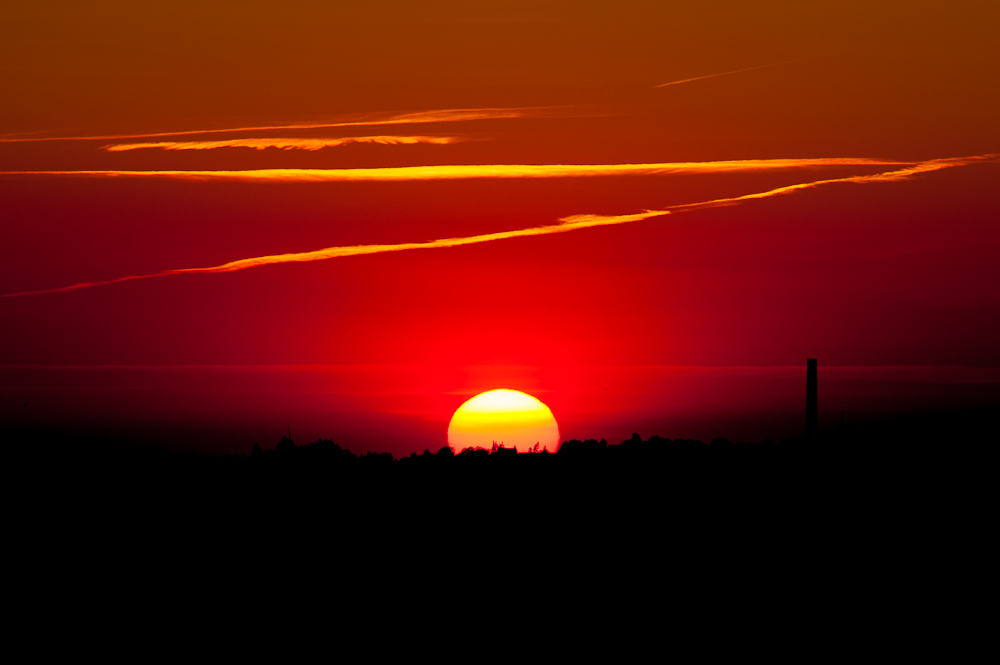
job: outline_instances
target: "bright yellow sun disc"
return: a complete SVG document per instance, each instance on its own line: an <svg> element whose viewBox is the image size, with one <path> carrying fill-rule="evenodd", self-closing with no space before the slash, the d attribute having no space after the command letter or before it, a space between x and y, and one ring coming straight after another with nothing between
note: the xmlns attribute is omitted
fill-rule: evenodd
<svg viewBox="0 0 1000 665"><path fill-rule="evenodd" d="M507 448L517 448L518 452L526 452L537 444L553 453L559 446L559 432L557 423L550 409L537 398L516 390L498 389L481 393L462 404L453 415L448 430L448 442L457 452L467 447L479 447L489 448L495 443L502 444Z"/></svg>

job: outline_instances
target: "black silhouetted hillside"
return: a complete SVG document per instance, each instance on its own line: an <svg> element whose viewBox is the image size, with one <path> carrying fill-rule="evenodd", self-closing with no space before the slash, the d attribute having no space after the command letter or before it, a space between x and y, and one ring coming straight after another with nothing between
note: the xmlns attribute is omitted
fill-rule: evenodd
<svg viewBox="0 0 1000 665"><path fill-rule="evenodd" d="M315 535L406 532L419 539L430 528L454 534L467 529L536 529L539 538L554 538L561 528L593 529L606 535L633 528L632 537L655 525L702 529L705 524L725 524L732 529L801 529L804 522L839 520L868 524L887 504L907 497L897 520L906 520L910 510L938 510L928 496L943 504L960 497L971 505L984 505L985 484L974 479L993 467L986 463L993 411L962 414L962 419L927 419L854 428L838 428L813 441L746 443L717 438L709 442L636 435L615 445L603 440L565 441L558 452L520 454L508 449L425 450L397 460L387 453L356 454L334 441L321 439L301 446L285 436L270 449L254 444L246 455L217 457L109 446L101 441L4 435L8 486L24 488L13 495L63 524L126 524L171 529L205 529L205 537L218 538L227 533L268 533L298 526Z"/></svg>
<svg viewBox="0 0 1000 665"><path fill-rule="evenodd" d="M987 533L992 468L982 427L993 426L992 411L946 419L838 429L814 441L745 443L718 438L708 442L635 435L615 445L602 440L568 441L555 453L516 454L502 449L424 450L398 460L385 453L356 454L341 444L322 439L301 445L286 437L272 446L252 445L244 456L211 456L143 450L70 436L38 437L4 431L4 468L12 549L65 589L89 583L86 597L106 591L108 578L156 601L187 584L186 596L214 609L220 581L240 603L292 591L324 606L340 607L347 588L368 605L346 605L379 625L387 599L398 598L410 584L421 584L420 602L445 588L507 602L586 610L600 623L599 612L627 599L636 612L649 600L691 615L714 630L736 610L756 617L768 603L794 614L806 599L840 608L839 597L857 602L873 587L904 599L895 583L914 579L914 565L925 575L931 544L964 547L971 534ZM662 608L641 612L660 622ZM279 602L266 606L299 615Z"/></svg>
<svg viewBox="0 0 1000 665"><path fill-rule="evenodd" d="M750 498L760 495L764 482L780 487L803 479L820 486L839 477L857 479L880 474L892 478L904 469L940 465L951 469L977 457L989 446L993 411L981 411L950 419L927 419L850 429L838 427L816 441L788 440L781 443L743 443L715 437L710 443L654 436L644 439L638 434L617 444L590 439L564 441L558 452L518 453L498 446L457 451L444 447L397 459L387 453L356 454L328 439L300 445L285 437L268 450L255 443L246 455L217 457L143 450L65 436L53 440L5 431L7 457L22 475L89 495L114 487L126 489L139 497L153 495L183 503L190 496L236 491L248 493L247 503L253 503L252 494L341 496L350 503L355 489L360 497L371 495L371 488L380 488L373 502L391 502L408 494L434 494L455 485L474 495L517 484L524 491L542 494L585 491L579 478L587 477L599 486L623 493L662 492L671 488L726 481L722 495L750 491Z"/></svg>

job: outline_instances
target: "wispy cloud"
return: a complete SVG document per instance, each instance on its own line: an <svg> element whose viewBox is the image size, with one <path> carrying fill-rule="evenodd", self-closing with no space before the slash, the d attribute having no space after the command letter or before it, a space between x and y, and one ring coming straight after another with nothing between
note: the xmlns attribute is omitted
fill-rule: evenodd
<svg viewBox="0 0 1000 665"><path fill-rule="evenodd" d="M850 183L893 182L905 180L918 174L931 172L982 161L996 161L1000 156L995 154L987 154L976 156L938 159L915 163L901 169L866 175L861 175L819 180L785 186L762 192L749 194L736 197L718 199L709 201L671 206L669 210L678 211L732 205L751 200L767 198L790 193L823 185L837 183Z"/></svg>
<svg viewBox="0 0 1000 665"><path fill-rule="evenodd" d="M33 175L111 177L146 177L209 180L312 182L443 180L477 178L547 178L695 174L762 171L847 166L888 166L917 164L910 162L860 158L821 158L817 159L781 159L625 164L582 165L574 164L510 165L454 165L345 169L271 169L249 170L160 170L140 171L118 170L40 171L16 171L0 172L4 175Z"/></svg>
<svg viewBox="0 0 1000 665"><path fill-rule="evenodd" d="M233 272L271 264L319 261L343 257L421 249L448 248L515 238L557 234L595 227L625 224L685 211L738 204L743 202L788 194L801 190L836 183L864 183L901 181L916 175L982 161L996 161L1000 155L983 155L967 157L930 160L909 165L904 168L867 175L818 180L740 196L672 206L658 210L647 210L637 213L610 216L589 214L576 215L563 218L555 224L516 230L414 243L340 246L305 252L262 256L242 259L211 267L167 270L155 273L126 276L110 280L80 283L60 288L4 294L0 298L60 293L139 279L188 274Z"/></svg>
<svg viewBox="0 0 1000 665"><path fill-rule="evenodd" d="M445 109L368 117L358 117L336 121L235 127L231 128L204 129L136 134L120 134L112 135L45 137L27 136L0 138L0 143L10 143L56 141L121 140L148 138L259 131L300 130L351 127L455 122L529 117L554 107L523 107L514 108Z"/></svg>
<svg viewBox="0 0 1000 665"><path fill-rule="evenodd" d="M730 75L744 72L774 67L823 56L812 56L808 58L802 58L746 68L719 73L663 83L653 86L655 88L660 88L707 79Z"/></svg>
<svg viewBox="0 0 1000 665"><path fill-rule="evenodd" d="M309 262L352 256L410 250L455 247L520 237L525 237L563 233L590 227L622 224L667 214L669 211L646 211L636 214L611 217L592 215L580 215L562 219L556 224L473 236L441 239L427 242L333 247L307 252L262 256L238 260L212 267L168 270L150 274L126 276L104 281L80 283L60 288L0 295L0 298L68 292L96 286L108 285L132 280L185 274L233 272L271 264Z"/></svg>
<svg viewBox="0 0 1000 665"><path fill-rule="evenodd" d="M311 151L357 143L365 143L391 145L432 144L447 144L461 141L461 138L446 136L357 136L336 138L253 138L207 141L177 141L113 144L101 148L110 152L118 152L143 149L182 150L209 150L223 148L251 148L257 150L263 150L267 148L276 148L284 150L304 150Z"/></svg>

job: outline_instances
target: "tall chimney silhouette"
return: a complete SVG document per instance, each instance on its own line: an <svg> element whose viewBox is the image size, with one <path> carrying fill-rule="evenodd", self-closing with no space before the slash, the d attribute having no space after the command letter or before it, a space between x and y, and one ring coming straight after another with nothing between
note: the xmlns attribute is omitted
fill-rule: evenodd
<svg viewBox="0 0 1000 665"><path fill-rule="evenodd" d="M811 439L815 438L818 429L817 382L817 359L807 359L807 385L805 439Z"/></svg>

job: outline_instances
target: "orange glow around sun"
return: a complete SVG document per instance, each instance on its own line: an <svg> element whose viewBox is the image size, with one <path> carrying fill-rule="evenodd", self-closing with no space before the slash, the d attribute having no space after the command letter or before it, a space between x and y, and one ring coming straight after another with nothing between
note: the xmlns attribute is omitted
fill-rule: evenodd
<svg viewBox="0 0 1000 665"><path fill-rule="evenodd" d="M480 446L488 448L495 442L509 448L515 448L520 452L526 452L537 444L554 453L559 446L559 429L551 410L537 398L516 390L498 389L482 393L466 401L455 412L448 427L448 444L460 452L463 448Z"/></svg>

